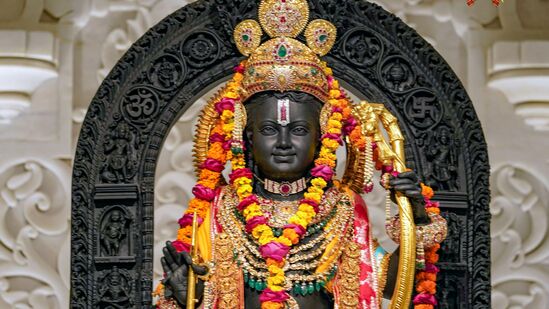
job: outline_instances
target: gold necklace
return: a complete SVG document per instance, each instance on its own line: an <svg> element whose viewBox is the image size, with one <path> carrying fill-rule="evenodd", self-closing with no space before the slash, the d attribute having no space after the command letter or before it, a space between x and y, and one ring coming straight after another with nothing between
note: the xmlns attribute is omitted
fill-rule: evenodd
<svg viewBox="0 0 549 309"><path fill-rule="evenodd" d="M334 276L334 270L345 242L351 238L352 224L348 224L353 218L354 209L349 197L344 193L334 189L331 195L327 195L324 204L331 204L327 208L335 208L333 218L328 218L325 226L322 231L308 236L307 241L291 249L288 256L288 261L283 270L288 273L286 277L286 283L288 290L296 285L307 286ZM246 276L252 280L254 286L263 287L269 275L266 265L258 249L260 245L245 230L245 225L237 216L236 206L239 202L232 188L226 186L218 217L219 223L232 240L237 261L242 268ZM271 201L270 206L275 207L292 207L293 202L279 202ZM333 246L330 251L326 252L328 244L337 237L342 242L339 246ZM326 272L322 273L315 273L318 266L329 261ZM333 257L328 259L325 257Z"/></svg>

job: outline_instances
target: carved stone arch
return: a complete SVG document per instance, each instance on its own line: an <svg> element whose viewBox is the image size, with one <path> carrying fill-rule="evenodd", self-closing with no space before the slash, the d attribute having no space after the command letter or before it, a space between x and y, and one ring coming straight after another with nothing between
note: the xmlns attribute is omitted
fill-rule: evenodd
<svg viewBox="0 0 549 309"><path fill-rule="evenodd" d="M128 291L132 307L151 307L153 249L153 203L155 166L163 142L171 127L196 98L232 74L232 68L244 58L236 50L231 31L240 20L257 17L257 1L201 0L181 8L152 28L132 46L112 70L98 90L90 106L82 127L77 147L73 171L72 212L71 307L90 308L110 301L102 298L96 287L110 268L138 280ZM414 31L397 18L376 5L363 1L310 0L312 18L328 19L337 26L339 35L334 48L325 58L345 87L363 99L383 103L398 118L406 139L407 164L418 171L424 180L439 189L435 196L453 227L449 240L442 248L441 270L439 290L440 308L490 308L490 290L488 157L482 130L471 101L459 80L439 54ZM104 205L122 205L135 219L135 261L115 260L99 265L95 257L99 245L96 236L100 231L97 214Z"/></svg>

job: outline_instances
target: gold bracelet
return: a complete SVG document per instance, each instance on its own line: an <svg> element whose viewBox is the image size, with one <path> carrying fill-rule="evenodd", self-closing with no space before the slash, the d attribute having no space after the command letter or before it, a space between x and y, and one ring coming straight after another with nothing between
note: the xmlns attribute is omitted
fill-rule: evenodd
<svg viewBox="0 0 549 309"><path fill-rule="evenodd" d="M161 294L156 304L158 309L181 309L181 308L177 302L172 298L167 298L162 294Z"/></svg>
<svg viewBox="0 0 549 309"><path fill-rule="evenodd" d="M416 243L424 248L428 248L440 243L446 238L447 232L447 222L442 216L432 213L428 213L431 220L430 224L422 226L416 226ZM399 216L397 215L386 222L386 230L388 235L394 242L399 243L400 241L400 223Z"/></svg>

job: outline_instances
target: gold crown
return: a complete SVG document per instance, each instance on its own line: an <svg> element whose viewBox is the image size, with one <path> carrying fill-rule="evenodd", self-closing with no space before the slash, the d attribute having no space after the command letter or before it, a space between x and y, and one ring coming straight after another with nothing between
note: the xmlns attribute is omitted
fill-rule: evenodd
<svg viewBox="0 0 549 309"><path fill-rule="evenodd" d="M328 53L335 42L336 34L336 27L326 20L316 19L308 23L309 15L309 8L306 0L263 0L259 7L259 23L254 20L244 20L235 27L234 36L237 47L242 54L249 57L246 63L242 83L241 96L243 101L256 93L270 90L281 91L300 91L308 93L327 103L329 95L329 88L327 76L325 72L326 64L318 58ZM306 45L295 39L305 28ZM261 45L262 29L272 38Z"/></svg>

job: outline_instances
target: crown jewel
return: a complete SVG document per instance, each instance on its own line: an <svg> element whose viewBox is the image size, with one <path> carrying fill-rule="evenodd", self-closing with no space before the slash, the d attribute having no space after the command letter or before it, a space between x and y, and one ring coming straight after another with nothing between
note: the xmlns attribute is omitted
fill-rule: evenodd
<svg viewBox="0 0 549 309"><path fill-rule="evenodd" d="M235 27L234 36L237 47L242 54L249 57L246 62L242 86L242 96L244 100L256 93L270 90L285 91L300 91L308 93L326 102L329 96L329 85L325 72L326 64L318 57L327 54L335 42L336 34L336 26L325 20L317 19L308 23L309 9L307 1L303 0L265 0L260 3L259 10L259 23L254 20L244 20ZM295 39L304 29L307 44L302 43ZM262 29L272 38L261 44Z"/></svg>

